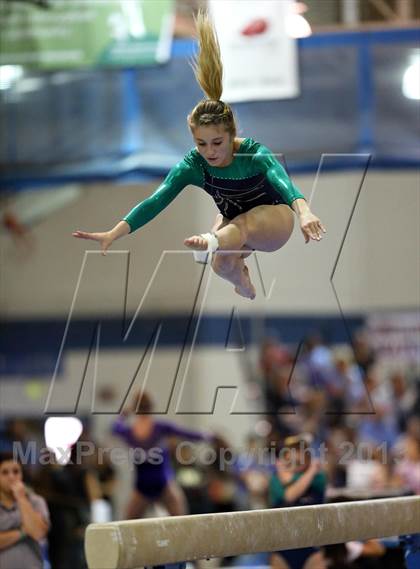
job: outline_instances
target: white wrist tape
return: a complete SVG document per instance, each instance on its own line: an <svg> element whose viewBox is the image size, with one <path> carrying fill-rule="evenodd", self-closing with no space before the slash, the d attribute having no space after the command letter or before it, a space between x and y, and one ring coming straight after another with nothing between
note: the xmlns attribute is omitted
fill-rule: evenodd
<svg viewBox="0 0 420 569"><path fill-rule="evenodd" d="M193 252L195 261L199 263L206 264L208 259L212 260L211 259L212 254L217 250L219 246L218 239L215 234L211 233L200 234L200 236L207 240L207 250L201 250Z"/></svg>

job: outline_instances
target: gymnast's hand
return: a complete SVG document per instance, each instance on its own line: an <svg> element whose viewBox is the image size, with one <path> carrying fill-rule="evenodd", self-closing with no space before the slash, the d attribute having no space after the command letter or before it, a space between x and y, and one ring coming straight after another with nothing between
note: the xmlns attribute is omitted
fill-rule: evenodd
<svg viewBox="0 0 420 569"><path fill-rule="evenodd" d="M73 232L72 235L77 238L94 240L100 243L102 254L105 255L108 249L112 245L113 241L121 237L130 233L130 227L128 223L124 221L120 221L112 230L105 232L92 233L88 232L78 231Z"/></svg>
<svg viewBox="0 0 420 569"><path fill-rule="evenodd" d="M300 226L305 239L305 243L308 243L311 239L319 241L322 239L322 233L327 233L325 228L318 217L313 214L309 209L307 212L303 213L299 216Z"/></svg>
<svg viewBox="0 0 420 569"><path fill-rule="evenodd" d="M114 240L114 239L110 232L104 232L92 233L80 231L76 231L71 234L76 238L87 239L97 241L100 243L102 254L105 255L108 249Z"/></svg>

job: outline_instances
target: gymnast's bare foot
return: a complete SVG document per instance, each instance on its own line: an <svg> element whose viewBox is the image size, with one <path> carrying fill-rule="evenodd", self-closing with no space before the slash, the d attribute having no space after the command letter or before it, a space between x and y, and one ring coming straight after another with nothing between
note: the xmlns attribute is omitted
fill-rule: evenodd
<svg viewBox="0 0 420 569"><path fill-rule="evenodd" d="M241 284L235 287L235 292L241 296L248 298L252 300L256 297L256 290L250 279L248 268L244 264L242 275Z"/></svg>

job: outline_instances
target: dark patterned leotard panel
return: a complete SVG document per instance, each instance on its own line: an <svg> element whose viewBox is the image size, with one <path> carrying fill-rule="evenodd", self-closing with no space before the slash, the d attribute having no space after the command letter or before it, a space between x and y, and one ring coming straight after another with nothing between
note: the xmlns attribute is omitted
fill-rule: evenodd
<svg viewBox="0 0 420 569"><path fill-rule="evenodd" d="M244 213L259 205L273 205L286 203L279 194L267 181L264 174L258 174L254 176L240 179L230 179L218 178L210 174L204 168L204 189L214 200L219 210L225 218L232 219L242 213Z"/></svg>

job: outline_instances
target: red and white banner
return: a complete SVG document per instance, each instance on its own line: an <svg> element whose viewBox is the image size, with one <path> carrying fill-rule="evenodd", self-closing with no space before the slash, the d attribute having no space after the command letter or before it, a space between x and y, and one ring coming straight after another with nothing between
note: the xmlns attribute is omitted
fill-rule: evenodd
<svg viewBox="0 0 420 569"><path fill-rule="evenodd" d="M209 10L214 22L220 44L224 68L224 82L223 99L227 102L238 102L290 98L299 96L297 41L290 36L288 23L294 13L293 2L289 0L260 0L256 2L248 0L208 0Z"/></svg>

